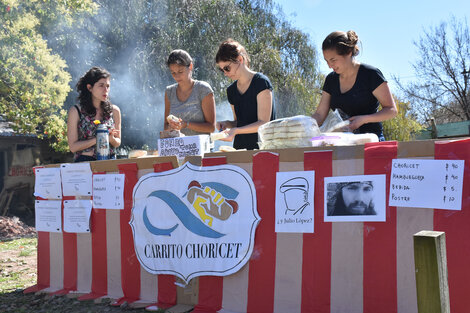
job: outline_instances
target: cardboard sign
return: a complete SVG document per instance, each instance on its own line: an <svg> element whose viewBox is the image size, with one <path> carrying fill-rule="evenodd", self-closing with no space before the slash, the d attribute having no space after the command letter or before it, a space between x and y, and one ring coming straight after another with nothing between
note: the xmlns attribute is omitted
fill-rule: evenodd
<svg viewBox="0 0 470 313"><path fill-rule="evenodd" d="M389 204L392 206L430 208L437 209L461 210L462 204L462 192L463 184L464 164L464 160L431 160L409 159L394 159L392 165Z"/></svg>
<svg viewBox="0 0 470 313"><path fill-rule="evenodd" d="M133 231L136 254L143 268L153 274L167 274L176 275L186 282L194 277L206 275L225 276L236 272L244 266L249 259L253 250L255 231L260 219L257 211L255 187L250 176L241 168L231 165L200 167L187 163L183 166L166 172L148 174L140 178L134 188L132 215L130 223Z"/></svg>
<svg viewBox="0 0 470 313"><path fill-rule="evenodd" d="M209 135L199 135L195 136L191 136L170 138L160 139L158 141L158 146L159 156L176 156L179 158L183 158L187 156L193 156L197 155L201 156L205 153L210 152L210 144Z"/></svg>

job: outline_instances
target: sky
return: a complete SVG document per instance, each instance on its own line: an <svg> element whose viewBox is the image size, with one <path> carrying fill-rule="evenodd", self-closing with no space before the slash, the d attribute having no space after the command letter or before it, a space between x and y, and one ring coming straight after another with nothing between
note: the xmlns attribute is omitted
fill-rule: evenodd
<svg viewBox="0 0 470 313"><path fill-rule="evenodd" d="M395 0L391 1L369 0L350 1L338 0L272 0L281 6L288 20L295 27L309 34L311 42L320 54L320 71L325 74L330 72L321 53L321 44L325 37L330 33L337 30L345 31L354 30L359 37L361 52L357 58L359 62L369 64L378 68L382 71L388 81L393 93L398 94L398 89L391 76L398 76L403 83L415 79L412 64L420 58L413 41L419 41L420 37L424 35L424 31L436 26L445 21L449 21L453 15L459 20L470 17L470 0Z"/></svg>

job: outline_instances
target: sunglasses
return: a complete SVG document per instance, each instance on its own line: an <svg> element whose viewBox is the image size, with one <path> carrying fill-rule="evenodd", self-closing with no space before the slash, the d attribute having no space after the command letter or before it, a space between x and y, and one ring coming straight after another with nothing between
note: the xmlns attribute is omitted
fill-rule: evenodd
<svg viewBox="0 0 470 313"><path fill-rule="evenodd" d="M234 62L230 62L229 64L221 68L219 66L219 70L223 73L227 73L230 72L231 68L231 64Z"/></svg>

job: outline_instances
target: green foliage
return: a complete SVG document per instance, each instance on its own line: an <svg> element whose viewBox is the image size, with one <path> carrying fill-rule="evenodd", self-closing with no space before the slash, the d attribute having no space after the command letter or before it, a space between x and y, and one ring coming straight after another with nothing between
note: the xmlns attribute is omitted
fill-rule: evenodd
<svg viewBox="0 0 470 313"><path fill-rule="evenodd" d="M195 60L194 78L209 82L214 90L219 110L230 110L226 104L226 88L230 82L216 69L215 55L220 43L227 38L234 38L244 45L251 57L253 70L262 72L270 78L273 84L278 117L300 114L311 114L319 100L319 88L322 79L318 71L316 52L307 35L291 26L278 6L271 0L110 0L83 0L61 1L39 0L26 1L14 0L0 0L0 17L7 22L0 29L0 113L13 123L16 131L23 133L33 133L51 138L54 149L63 151L67 149L64 111L75 102L76 93L72 92L68 84L75 84L80 76L93 65L106 67L112 74L111 101L120 106L123 116L123 145L139 147L145 144L153 147L163 126L163 93L166 86L174 82L166 66L166 59L171 50L179 48L187 50Z"/></svg>
<svg viewBox="0 0 470 313"><path fill-rule="evenodd" d="M396 105L397 105L398 113L396 117L387 121L383 122L384 131L384 135L387 140L408 141L414 140L413 135L425 128L417 120L416 116L411 113L411 106L409 102L405 102L395 97L394 96Z"/></svg>
<svg viewBox="0 0 470 313"><path fill-rule="evenodd" d="M63 4L58 4L54 1L30 1L0 0L0 20L5 21L0 28L0 114L8 120L15 132L22 134L35 134L40 138L49 138L53 148L58 151L67 151L68 147L65 135L65 121L66 115L62 108L70 88L68 84L72 77L66 70L66 63L59 55L52 53L46 41L38 31L43 26L49 23L53 23L57 18L72 17L67 11L74 10L82 10L82 5L75 1L70 1L70 7Z"/></svg>
<svg viewBox="0 0 470 313"><path fill-rule="evenodd" d="M74 83L92 64L106 67L113 76L111 84L111 101L120 107L123 115L123 144L137 148L145 144L155 146L158 133L163 127L163 94L166 86L175 82L166 67L166 60L172 49L183 49L188 51L194 59L195 68L193 76L197 79L206 81L213 87L218 111L230 110L226 102L226 88L230 82L216 69L215 57L219 44L227 38L233 38L245 46L252 59L251 68L267 75L273 83L278 117L299 114L311 114L319 98L320 77L318 73L316 52L307 35L292 27L286 20L279 8L270 0L153 0L101 0L97 15L89 17L75 27L64 27L53 36L58 39L51 42L53 49L66 59ZM66 102L68 107L75 101L72 92Z"/></svg>

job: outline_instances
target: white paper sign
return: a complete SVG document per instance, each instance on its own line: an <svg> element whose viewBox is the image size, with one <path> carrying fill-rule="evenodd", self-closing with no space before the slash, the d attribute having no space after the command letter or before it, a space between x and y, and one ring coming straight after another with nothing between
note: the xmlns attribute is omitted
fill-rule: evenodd
<svg viewBox="0 0 470 313"><path fill-rule="evenodd" d="M223 165L203 167L198 167L186 162L183 166L169 171L148 174L141 177L134 188L132 214L130 224L133 231L136 256L144 269L153 274L169 274L178 276L187 283L194 277L205 275L223 276L230 275L241 269L249 261L253 251L256 228L260 220L256 206L256 193L252 179L246 171L234 165Z"/></svg>
<svg viewBox="0 0 470 313"><path fill-rule="evenodd" d="M90 233L90 218L92 207L91 200L64 200L64 231L71 233Z"/></svg>
<svg viewBox="0 0 470 313"><path fill-rule="evenodd" d="M192 136L170 138L160 139L158 141L158 150L160 156L176 156L179 158L183 158L187 156L202 155L205 153L210 151L210 144L208 135L198 135Z"/></svg>
<svg viewBox="0 0 470 313"><path fill-rule="evenodd" d="M62 164L61 169L63 196L92 196L92 174L89 163L74 163L72 164Z"/></svg>
<svg viewBox="0 0 470 313"><path fill-rule="evenodd" d="M386 221L386 175L367 175L326 177L324 189L324 221L340 222Z"/></svg>
<svg viewBox="0 0 470 313"><path fill-rule="evenodd" d="M124 174L94 174L93 177L93 208L120 209L124 209L124 195L123 197L125 176Z"/></svg>
<svg viewBox="0 0 470 313"><path fill-rule="evenodd" d="M314 171L300 171L298 172L280 172L276 173L276 187L275 210L276 218L275 231L289 233L314 233Z"/></svg>
<svg viewBox="0 0 470 313"><path fill-rule="evenodd" d="M37 231L54 232L62 232L61 206L62 200L35 200L35 227Z"/></svg>
<svg viewBox="0 0 470 313"><path fill-rule="evenodd" d="M46 199L62 199L62 194L61 177L60 168L35 168L35 179L34 196L39 197Z"/></svg>
<svg viewBox="0 0 470 313"><path fill-rule="evenodd" d="M389 204L392 206L411 207L456 210L461 210L462 200L462 193L464 166L464 160L431 160L409 159L394 159L392 164Z"/></svg>

